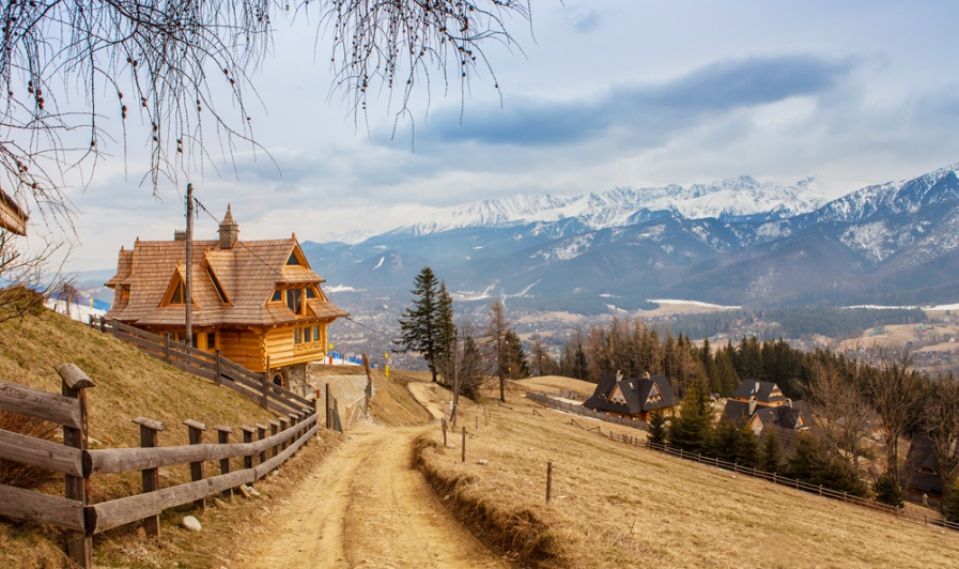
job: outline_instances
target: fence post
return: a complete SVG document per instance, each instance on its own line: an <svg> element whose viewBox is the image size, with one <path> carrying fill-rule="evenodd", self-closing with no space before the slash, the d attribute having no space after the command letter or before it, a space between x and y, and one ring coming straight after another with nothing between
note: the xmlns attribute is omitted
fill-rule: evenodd
<svg viewBox="0 0 959 569"><path fill-rule="evenodd" d="M330 429L332 424L331 420L330 405L330 384L326 382L325 387L325 417L326 429Z"/></svg>
<svg viewBox="0 0 959 569"><path fill-rule="evenodd" d="M188 436L190 445L202 444L203 432L207 430L207 425L194 420L189 419L183 422L188 428ZM190 462L191 481L198 481L203 479L203 461ZM202 509L205 508L205 500L201 498L194 502L194 507Z"/></svg>
<svg viewBox="0 0 959 569"><path fill-rule="evenodd" d="M280 427L280 422L276 420L270 420L269 422L270 426L271 436L279 433ZM273 453L272 454L273 457L277 456L279 449L278 445L274 445L272 448Z"/></svg>
<svg viewBox="0 0 959 569"><path fill-rule="evenodd" d="M95 385L87 375L74 364L64 364L55 368L61 378L63 395L77 400L80 412L80 429L63 426L63 439L64 445L83 450L88 449L88 421L86 389ZM92 567L92 535L88 536L85 532L66 532L66 548L67 557L85 569ZM81 477L65 475L65 498L80 501L85 508L88 504L90 485L89 475Z"/></svg>
<svg viewBox="0 0 959 569"><path fill-rule="evenodd" d="M230 435L233 431L232 427L221 425L214 427L218 434L218 443L224 445L229 444L229 439ZM220 474L228 474L230 471L230 462L229 458L220 459ZM220 494L225 498L231 498L233 493L232 488L227 488Z"/></svg>
<svg viewBox="0 0 959 569"><path fill-rule="evenodd" d="M823 485L821 484L819 484L818 492L821 497L823 494Z"/></svg>
<svg viewBox="0 0 959 569"><path fill-rule="evenodd" d="M279 420L280 424L280 432L286 432L290 425L289 422L289 418L285 417L281 417ZM285 450L289 445L288 440L280 445L280 451Z"/></svg>
<svg viewBox="0 0 959 569"><path fill-rule="evenodd" d="M94 322L95 318L96 317L92 314L91 313L88 317L89 326L92 328L96 327L95 326Z"/></svg>
<svg viewBox="0 0 959 569"><path fill-rule="evenodd" d="M161 422L142 417L133 418L134 423L140 426L140 442L141 448L152 448L158 446L158 433L166 429L165 425ZM149 468L141 471L142 487L142 494L159 490L158 468ZM154 515L143 519L143 526L148 536L159 537L160 531L160 515Z"/></svg>
<svg viewBox="0 0 959 569"><path fill-rule="evenodd" d="M100 317L100 329L101 333L105 333L106 329L106 321L105 317ZM114 330L116 330L116 327L114 327Z"/></svg>
<svg viewBox="0 0 959 569"><path fill-rule="evenodd" d="M268 398L269 376L269 369L263 371L261 379L261 406L266 409L268 405Z"/></svg>
<svg viewBox="0 0 959 569"><path fill-rule="evenodd" d="M299 421L300 416L296 413L289 413L290 421L290 428L296 432L296 426ZM295 443L295 438L288 441L287 447L288 447Z"/></svg>
<svg viewBox="0 0 959 569"><path fill-rule="evenodd" d="M772 475L773 477L773 482L774 484L778 484L778 477L777 472L774 471Z"/></svg>
<svg viewBox="0 0 959 569"><path fill-rule="evenodd" d="M441 424L443 439L443 444L444 448L447 447L447 422L445 417L444 416L441 420Z"/></svg>
<svg viewBox="0 0 959 569"><path fill-rule="evenodd" d="M257 428L258 440L263 440L266 438L266 434L268 427L263 424L257 424L256 427ZM259 453L259 463L262 464L267 461L267 453L266 448Z"/></svg>
<svg viewBox="0 0 959 569"><path fill-rule="evenodd" d="M222 380L221 377L221 351L217 348L215 351L215 384L220 385Z"/></svg>
<svg viewBox="0 0 959 569"><path fill-rule="evenodd" d="M171 355L171 348L172 342L171 333L167 333L165 336L165 359L168 364L172 362Z"/></svg>
<svg viewBox="0 0 959 569"><path fill-rule="evenodd" d="M546 503L549 503L551 499L552 487L552 483L553 463L550 461L548 461L547 466L546 492Z"/></svg>
<svg viewBox="0 0 959 569"><path fill-rule="evenodd" d="M466 447L467 433L465 425L462 429L462 439L461 458L461 462L465 463L466 455Z"/></svg>
<svg viewBox="0 0 959 569"><path fill-rule="evenodd" d="M241 429L243 433L243 443L252 443L254 434L256 432L255 428L247 426L242 426ZM249 469L253 468L254 464L254 455L250 454L243 459L245 469Z"/></svg>

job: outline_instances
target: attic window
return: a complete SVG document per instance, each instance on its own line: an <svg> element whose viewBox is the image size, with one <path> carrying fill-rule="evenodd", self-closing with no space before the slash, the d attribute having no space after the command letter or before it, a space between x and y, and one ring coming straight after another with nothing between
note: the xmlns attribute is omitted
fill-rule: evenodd
<svg viewBox="0 0 959 569"><path fill-rule="evenodd" d="M185 297L185 288L183 282L178 282L173 292L170 297L170 300L168 304L175 305L183 305Z"/></svg>
<svg viewBox="0 0 959 569"><path fill-rule="evenodd" d="M312 299L316 298L316 291L312 288L308 288L306 293L308 299Z"/></svg>
<svg viewBox="0 0 959 569"><path fill-rule="evenodd" d="M207 275L208 275L213 286L221 302L225 304L229 302L221 284L209 264L206 268Z"/></svg>
<svg viewBox="0 0 959 569"><path fill-rule="evenodd" d="M292 252L286 264L288 266L298 266L301 264L295 252Z"/></svg>
<svg viewBox="0 0 959 569"><path fill-rule="evenodd" d="M282 302L283 298L283 290L281 289L276 289L273 294L271 300L275 302Z"/></svg>

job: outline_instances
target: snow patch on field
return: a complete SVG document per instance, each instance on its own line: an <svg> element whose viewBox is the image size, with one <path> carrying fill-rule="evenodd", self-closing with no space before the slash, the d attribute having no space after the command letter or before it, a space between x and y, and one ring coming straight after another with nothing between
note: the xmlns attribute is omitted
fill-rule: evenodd
<svg viewBox="0 0 959 569"><path fill-rule="evenodd" d="M742 308L741 306L728 306L692 300L668 299L647 299L647 302L654 303L660 305L680 305L693 306L701 308L707 308L719 310L738 310Z"/></svg>

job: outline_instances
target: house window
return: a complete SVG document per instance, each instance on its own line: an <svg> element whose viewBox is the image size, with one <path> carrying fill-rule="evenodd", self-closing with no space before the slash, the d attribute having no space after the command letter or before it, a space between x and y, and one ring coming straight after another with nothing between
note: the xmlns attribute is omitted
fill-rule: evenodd
<svg viewBox="0 0 959 569"><path fill-rule="evenodd" d="M312 299L316 298L316 293L314 289L312 288L308 288L306 293L308 299Z"/></svg>
<svg viewBox="0 0 959 569"><path fill-rule="evenodd" d="M313 341L315 342L319 342L320 340L320 327L318 326L314 326L313 329Z"/></svg>
<svg viewBox="0 0 959 569"><path fill-rule="evenodd" d="M176 285L176 286L171 297L170 304L176 305L180 305L184 304L185 293L184 284L181 282Z"/></svg>
<svg viewBox="0 0 959 569"><path fill-rule="evenodd" d="M216 332L207 333L206 341L208 349L215 349L216 345Z"/></svg>
<svg viewBox="0 0 959 569"><path fill-rule="evenodd" d="M295 344L300 344L302 341L302 332L300 328L295 328L294 333L294 340Z"/></svg>
<svg viewBox="0 0 959 569"><path fill-rule="evenodd" d="M302 303L302 293L301 289L287 289L287 306L296 314L300 314Z"/></svg>
<svg viewBox="0 0 959 569"><path fill-rule="evenodd" d="M286 264L289 266L299 266L300 264L299 260L296 255L294 251L290 256Z"/></svg>
<svg viewBox="0 0 959 569"><path fill-rule="evenodd" d="M281 289L276 289L273 294L271 300L275 302L282 302L283 298L283 290Z"/></svg>

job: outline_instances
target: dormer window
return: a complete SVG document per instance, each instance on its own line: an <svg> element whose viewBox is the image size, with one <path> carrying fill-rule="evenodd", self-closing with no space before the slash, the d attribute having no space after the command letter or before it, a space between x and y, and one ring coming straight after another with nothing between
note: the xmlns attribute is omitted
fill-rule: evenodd
<svg viewBox="0 0 959 569"><path fill-rule="evenodd" d="M316 293L315 289L311 288L308 288L306 293L308 299L312 299L316 298Z"/></svg>
<svg viewBox="0 0 959 569"><path fill-rule="evenodd" d="M207 274L218 297L223 304L228 304L229 301L221 284L215 273L210 265L207 265L206 270Z"/></svg>
<svg viewBox="0 0 959 569"><path fill-rule="evenodd" d="M288 266L300 266L301 264L295 252L292 252L286 264Z"/></svg>
<svg viewBox="0 0 959 569"><path fill-rule="evenodd" d="M170 298L169 304L174 305L183 305L185 297L185 287L182 282L177 284Z"/></svg>

